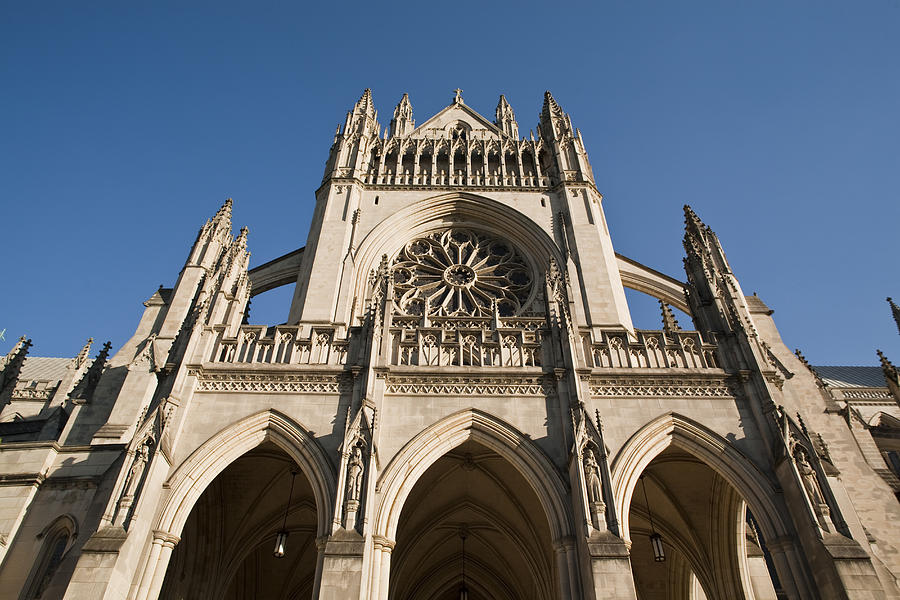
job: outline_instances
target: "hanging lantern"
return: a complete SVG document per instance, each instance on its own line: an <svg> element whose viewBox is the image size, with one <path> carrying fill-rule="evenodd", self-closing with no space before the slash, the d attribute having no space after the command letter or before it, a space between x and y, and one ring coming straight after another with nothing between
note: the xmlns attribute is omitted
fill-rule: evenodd
<svg viewBox="0 0 900 600"><path fill-rule="evenodd" d="M279 558L283 558L285 555L285 549L288 532L286 528L286 522L292 497L292 493L294 484L294 480L297 473L295 470L291 470L291 482L287 504L286 503L282 527L277 533L275 547L273 554L274 557Z"/></svg>
<svg viewBox="0 0 900 600"><path fill-rule="evenodd" d="M459 594L459 600L468 600L468 592L466 584L465 565L465 542L467 535L467 530L464 525L460 530L459 535L462 541L462 581Z"/></svg>
<svg viewBox="0 0 900 600"><path fill-rule="evenodd" d="M280 558L284 557L285 553L285 546L288 533L286 530L281 530L277 532L274 554L273 554L276 558Z"/></svg>
<svg viewBox="0 0 900 600"><path fill-rule="evenodd" d="M649 537L651 544L654 556L654 560L657 562L665 562L665 555L661 535L654 532Z"/></svg>
<svg viewBox="0 0 900 600"><path fill-rule="evenodd" d="M654 559L657 562L664 562L666 559L661 535L655 531L653 523L652 514L646 492L646 485L643 479L643 473L640 477L645 498L651 530L651 534L649 537L653 553Z"/></svg>

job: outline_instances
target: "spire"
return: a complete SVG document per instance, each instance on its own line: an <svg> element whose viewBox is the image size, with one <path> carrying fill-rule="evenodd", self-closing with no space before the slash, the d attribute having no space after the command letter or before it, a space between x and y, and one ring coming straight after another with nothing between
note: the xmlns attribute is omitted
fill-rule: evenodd
<svg viewBox="0 0 900 600"><path fill-rule="evenodd" d="M515 117L514 111L506 99L504 95L501 95L495 112L495 124L499 127L502 132L515 139L518 140L519 136L518 127Z"/></svg>
<svg viewBox="0 0 900 600"><path fill-rule="evenodd" d="M675 332L681 331L681 329L670 305L662 300L658 300L661 308L663 328L664 332L670 336L675 338Z"/></svg>
<svg viewBox="0 0 900 600"><path fill-rule="evenodd" d="M213 222L226 222L230 226L232 215L233 200L229 196L211 220Z"/></svg>
<svg viewBox="0 0 900 600"><path fill-rule="evenodd" d="M900 307L894 303L891 297L888 297L887 300L891 308L893 317L897 325L899 332L900 330Z"/></svg>
<svg viewBox="0 0 900 600"><path fill-rule="evenodd" d="M411 132L415 127L412 107L407 93L404 93L393 114L393 118L390 123L390 137L399 137L404 136Z"/></svg>
<svg viewBox="0 0 900 600"><path fill-rule="evenodd" d="M354 113L359 114L363 114L369 116L374 116L375 110L370 88L366 88L354 108Z"/></svg>
<svg viewBox="0 0 900 600"><path fill-rule="evenodd" d="M689 205L684 205L685 223L684 246L689 260L700 259L706 268L713 266L725 272L730 272L730 267L727 262L723 251L716 235L709 226L705 225Z"/></svg>
<svg viewBox="0 0 900 600"><path fill-rule="evenodd" d="M541 115L541 121L548 121L552 118L564 118L564 113L559 105L555 100L549 90L544 93L544 100Z"/></svg>

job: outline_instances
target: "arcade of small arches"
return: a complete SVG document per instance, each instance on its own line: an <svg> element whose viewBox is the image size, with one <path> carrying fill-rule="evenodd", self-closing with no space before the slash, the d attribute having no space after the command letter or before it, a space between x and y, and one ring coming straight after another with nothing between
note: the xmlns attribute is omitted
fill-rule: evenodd
<svg viewBox="0 0 900 600"><path fill-rule="evenodd" d="M469 598L483 600L582 598L576 543L578 527L570 512L563 475L537 446L514 428L483 412L468 409L438 422L416 436L386 465L378 480L380 493L370 517L371 565L368 598L456 600L464 587ZM145 598L225 598L236 600L259 597L288 599L317 597L326 538L336 533L331 497L322 498L318 492L334 493L334 469L300 424L269 410L238 423L203 445L171 478L173 491L160 520L155 538L173 540L174 550L152 556L140 581L157 583L142 588ZM768 490L749 462L716 435L677 415L668 415L643 428L619 452L613 464L615 510L622 518L621 536L630 541L632 570L638 598L691 600L724 598L775 599L780 586L777 572L790 573L770 555L763 540L783 533L783 525L761 494ZM662 536L666 561L656 563L649 539L654 532ZM275 558L272 552L278 530L288 531L285 557ZM226 437L239 440L242 454L216 452Z"/></svg>
<svg viewBox="0 0 900 600"><path fill-rule="evenodd" d="M473 130L467 123L460 121L449 124L446 128L426 131L420 138L377 140L370 151L364 181L369 184L509 186L530 187L547 187L556 168L540 140L528 140L498 139L494 133L486 130Z"/></svg>

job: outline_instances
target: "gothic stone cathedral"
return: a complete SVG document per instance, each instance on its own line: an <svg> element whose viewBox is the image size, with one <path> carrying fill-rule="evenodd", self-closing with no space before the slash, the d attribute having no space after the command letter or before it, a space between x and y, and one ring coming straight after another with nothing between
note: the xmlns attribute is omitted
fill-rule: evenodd
<svg viewBox="0 0 900 600"><path fill-rule="evenodd" d="M153 292L133 337L114 354L85 346L74 359L31 357L24 337L0 366L0 598L38 599L619 600L897 599L900 570L900 377L886 357L880 367L812 367L785 346L762 299L744 294L715 233L685 206L685 282L615 253L581 135L548 91L535 136L520 136L513 110L502 95L492 123L467 106L458 90L452 103L417 128L405 94L383 135L368 89L334 135L306 246L248 271L248 230L232 234L230 199L201 229L173 286ZM290 283L296 286L285 325L246 324L250 296ZM659 298L663 317L659 331L633 328L625 287ZM694 330L681 329L672 306L690 315Z"/></svg>

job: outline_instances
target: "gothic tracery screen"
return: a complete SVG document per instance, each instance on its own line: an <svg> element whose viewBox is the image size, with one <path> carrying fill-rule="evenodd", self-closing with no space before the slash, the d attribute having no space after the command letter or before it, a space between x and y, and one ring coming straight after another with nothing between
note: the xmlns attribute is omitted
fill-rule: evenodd
<svg viewBox="0 0 900 600"><path fill-rule="evenodd" d="M526 307L532 291L533 278L529 267L522 257L509 242L485 233L463 228L452 228L427 234L412 240L403 247L393 264L394 299L396 307L406 315L423 315L426 311L430 315L455 316L491 316L494 301L501 316L520 315Z"/></svg>

